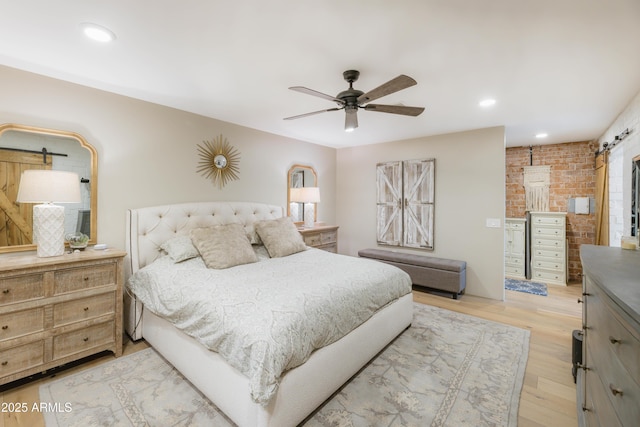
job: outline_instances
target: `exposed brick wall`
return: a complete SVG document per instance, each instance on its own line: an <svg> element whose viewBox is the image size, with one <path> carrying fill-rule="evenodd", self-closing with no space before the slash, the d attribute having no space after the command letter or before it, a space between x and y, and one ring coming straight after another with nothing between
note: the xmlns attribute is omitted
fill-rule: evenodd
<svg viewBox="0 0 640 427"><path fill-rule="evenodd" d="M532 146L532 166L551 165L549 210L553 212L568 212L569 198L582 197L595 198L595 169L594 154L598 147L598 142L592 141ZM525 214L525 195L523 183L523 167L530 165L529 147L506 148L506 217L522 218ZM582 271L579 254L579 248L581 244L595 244L595 214L579 215L567 213L567 235L569 246L569 269L568 273L570 282L580 282Z"/></svg>

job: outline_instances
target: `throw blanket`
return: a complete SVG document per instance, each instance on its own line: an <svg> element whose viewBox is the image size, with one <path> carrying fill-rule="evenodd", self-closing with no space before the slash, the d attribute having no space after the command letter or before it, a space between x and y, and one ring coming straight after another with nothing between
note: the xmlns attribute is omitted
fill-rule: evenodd
<svg viewBox="0 0 640 427"><path fill-rule="evenodd" d="M265 406L277 390L279 379L284 372L304 363L313 351L336 341L369 319L377 310L398 298L411 292L411 281L408 275L396 267L375 261L330 253L315 249L309 249L290 256L272 259L262 256L258 262L221 270L207 269L200 257L176 264L167 256L162 257L139 271L130 278L128 285L132 292L155 314L164 318L208 348L219 353L227 362L249 378L252 400Z"/></svg>

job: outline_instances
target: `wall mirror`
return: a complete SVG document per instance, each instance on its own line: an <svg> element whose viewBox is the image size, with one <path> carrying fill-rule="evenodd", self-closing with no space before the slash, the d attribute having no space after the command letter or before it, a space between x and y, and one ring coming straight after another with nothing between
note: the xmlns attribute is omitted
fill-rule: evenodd
<svg viewBox="0 0 640 427"><path fill-rule="evenodd" d="M16 124L0 124L0 190L0 253L35 250L36 246L28 236L31 235L33 204L15 203L22 172L27 169L47 169L68 171L77 173L80 179L81 203L65 203L65 234L79 231L90 236L89 244L95 244L97 240L97 151L81 135L71 132L40 128Z"/></svg>
<svg viewBox="0 0 640 427"><path fill-rule="evenodd" d="M294 164L288 171L287 192L287 214L295 222L299 222L304 221L304 211L303 204L291 202L290 197L290 188L309 187L317 187L317 174L314 168L310 166L298 164ZM314 222L317 221L317 209L314 209Z"/></svg>

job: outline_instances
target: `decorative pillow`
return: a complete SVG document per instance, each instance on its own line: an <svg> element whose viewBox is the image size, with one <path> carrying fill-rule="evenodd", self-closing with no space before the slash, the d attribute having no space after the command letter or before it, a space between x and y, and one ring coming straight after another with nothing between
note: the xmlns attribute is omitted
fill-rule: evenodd
<svg viewBox="0 0 640 427"><path fill-rule="evenodd" d="M208 268L221 269L232 267L238 265L256 262L258 260L244 229L241 224L229 224L225 225L194 229L190 233L193 244L195 245Z"/></svg>
<svg viewBox="0 0 640 427"><path fill-rule="evenodd" d="M269 254L272 258L287 256L305 250L306 246L302 238L295 225L289 217L278 218L280 219L261 221L256 223L255 228Z"/></svg>
<svg viewBox="0 0 640 427"><path fill-rule="evenodd" d="M161 249L165 251L172 259L176 263L177 263L196 257L200 255L195 246L194 246L190 237L185 235L186 236L179 236L168 240L161 245Z"/></svg>

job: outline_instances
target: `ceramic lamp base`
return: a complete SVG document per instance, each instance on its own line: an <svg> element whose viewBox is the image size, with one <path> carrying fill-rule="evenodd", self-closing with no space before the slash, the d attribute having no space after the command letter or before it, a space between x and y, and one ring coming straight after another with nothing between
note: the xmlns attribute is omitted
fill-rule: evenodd
<svg viewBox="0 0 640 427"><path fill-rule="evenodd" d="M46 257L59 256L64 254L64 207L51 204L41 204L33 206L33 230L34 242L37 246L37 257Z"/></svg>
<svg viewBox="0 0 640 427"><path fill-rule="evenodd" d="M304 227L307 228L312 228L314 227L315 219L314 221L315 215L315 205L312 203L305 203L304 208Z"/></svg>

